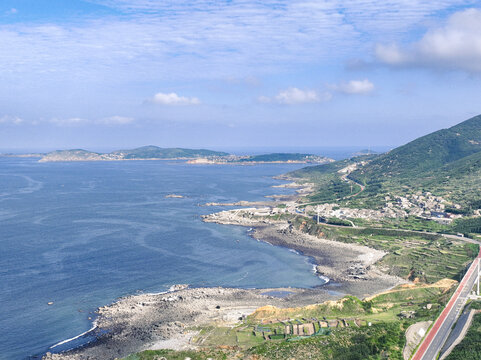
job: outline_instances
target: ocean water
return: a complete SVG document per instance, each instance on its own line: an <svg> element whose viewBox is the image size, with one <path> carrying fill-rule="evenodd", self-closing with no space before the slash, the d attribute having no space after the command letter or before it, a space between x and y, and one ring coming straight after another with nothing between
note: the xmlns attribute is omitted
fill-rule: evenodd
<svg viewBox="0 0 481 360"><path fill-rule="evenodd" d="M111 303L121 296L143 292L164 292L173 284L186 283L196 286L265 287L311 287L320 285L324 282L312 273L310 260L291 251L254 240L248 234L246 228L201 222L200 215L225 209L217 207L201 207L197 205L209 202L232 202L242 200L262 200L264 195L286 193L293 191L271 187L282 182L271 177L299 168L303 165L209 166L188 165L180 162L154 161L39 163L34 159L0 158L0 359L5 360L33 358L51 350L51 346L91 329L93 312L97 307ZM59 350L78 345L73 341L53 350ZM164 198L170 193L181 194L184 198Z"/></svg>

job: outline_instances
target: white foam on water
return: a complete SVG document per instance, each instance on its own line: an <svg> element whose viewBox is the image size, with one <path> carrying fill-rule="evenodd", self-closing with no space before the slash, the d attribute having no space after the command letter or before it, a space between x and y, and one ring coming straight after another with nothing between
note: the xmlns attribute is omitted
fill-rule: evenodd
<svg viewBox="0 0 481 360"><path fill-rule="evenodd" d="M58 343L50 347L49 349L52 349L77 339L91 332L97 328L97 324L95 320L93 323L93 327L90 329L74 337L61 341Z"/></svg>
<svg viewBox="0 0 481 360"><path fill-rule="evenodd" d="M323 275L317 273L317 269L315 264L312 264L312 272L316 275L322 280L325 282L323 285L328 283L330 280L329 278Z"/></svg>

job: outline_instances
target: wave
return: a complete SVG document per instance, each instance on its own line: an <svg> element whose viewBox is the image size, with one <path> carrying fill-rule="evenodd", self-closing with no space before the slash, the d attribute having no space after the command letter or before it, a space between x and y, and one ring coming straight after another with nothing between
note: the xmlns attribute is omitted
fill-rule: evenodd
<svg viewBox="0 0 481 360"><path fill-rule="evenodd" d="M331 280L326 276L322 275L317 272L317 269L316 264L312 264L312 272L316 275L322 280L325 282L323 285L328 283Z"/></svg>
<svg viewBox="0 0 481 360"><path fill-rule="evenodd" d="M324 281L326 282L323 284L327 284L330 280L329 278L323 275L318 275L318 277Z"/></svg>
<svg viewBox="0 0 481 360"><path fill-rule="evenodd" d="M61 345L63 345L67 343L82 337L93 331L97 328L97 323L95 320L93 323L93 327L90 329L74 337L61 341L58 343L50 347L49 349L53 349Z"/></svg>

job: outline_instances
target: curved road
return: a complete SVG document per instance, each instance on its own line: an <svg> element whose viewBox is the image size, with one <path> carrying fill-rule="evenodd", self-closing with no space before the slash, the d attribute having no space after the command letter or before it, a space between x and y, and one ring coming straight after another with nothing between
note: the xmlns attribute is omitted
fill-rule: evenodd
<svg viewBox="0 0 481 360"><path fill-rule="evenodd" d="M347 182L351 182L360 187L360 191L357 192L357 193L350 195L347 196L341 199L346 199L354 197L358 195L365 190L365 186L358 182L349 178L350 173L344 174L346 175L341 176L341 179Z"/></svg>
<svg viewBox="0 0 481 360"><path fill-rule="evenodd" d="M341 176L342 181L351 182L360 187L360 191L354 194L349 195L341 198L338 198L331 201L338 201L358 196L359 194L365 190L365 186L349 178L348 179L349 174L344 174L346 175ZM314 205L319 205L319 201L316 202L305 203L301 203L297 205L299 206Z"/></svg>

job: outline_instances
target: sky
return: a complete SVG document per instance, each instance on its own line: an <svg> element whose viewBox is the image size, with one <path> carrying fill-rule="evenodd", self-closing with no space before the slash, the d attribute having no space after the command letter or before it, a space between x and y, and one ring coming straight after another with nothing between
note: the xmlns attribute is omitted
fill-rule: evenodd
<svg viewBox="0 0 481 360"><path fill-rule="evenodd" d="M0 150L45 150L79 148L109 150L147 145L220 149L256 147L296 149L333 146L394 147L436 130L448 127L481 113L481 1L461 0L191 0L1 0L0 5Z"/></svg>

